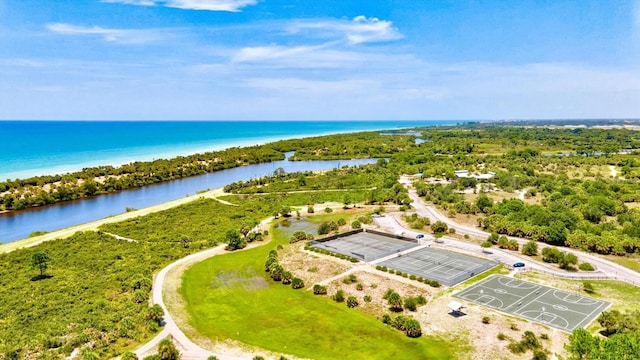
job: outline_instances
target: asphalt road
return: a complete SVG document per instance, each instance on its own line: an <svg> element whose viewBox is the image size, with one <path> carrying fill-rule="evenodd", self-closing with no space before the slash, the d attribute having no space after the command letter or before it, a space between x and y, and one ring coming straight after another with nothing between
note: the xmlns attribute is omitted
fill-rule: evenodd
<svg viewBox="0 0 640 360"><path fill-rule="evenodd" d="M562 251L575 254L581 262L590 262L597 270L593 272L583 272L571 273L533 261L531 258L495 248L490 248L491 254L483 254L479 245L445 237L444 245L490 257L507 264L512 264L518 261L527 263L527 268L567 278L581 278L585 279L604 278L615 279L640 286L640 273L593 254L569 248L562 247ZM419 216L428 217L432 222L441 221L447 224L449 228L455 228L457 234L466 235L484 240L491 234L475 227L459 224L437 210L434 206L425 204L412 187L409 178L402 176L400 182L409 190L409 195L413 202L411 204ZM396 220L395 224L385 223L392 232L403 231L412 234L416 233L412 230L403 228ZM523 245L529 241L528 239L509 237ZM551 246L545 243L538 242L539 250ZM383 217L375 220L388 219L388 217Z"/></svg>

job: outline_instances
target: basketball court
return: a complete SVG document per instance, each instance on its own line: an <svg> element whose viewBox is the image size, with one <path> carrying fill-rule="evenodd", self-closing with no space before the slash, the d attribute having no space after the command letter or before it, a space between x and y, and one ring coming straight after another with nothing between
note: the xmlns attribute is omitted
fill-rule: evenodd
<svg viewBox="0 0 640 360"><path fill-rule="evenodd" d="M454 295L457 298L484 306L509 314L547 325L564 331L571 332L578 328L585 327L610 305L610 302L603 301L529 282L501 275L493 275Z"/></svg>

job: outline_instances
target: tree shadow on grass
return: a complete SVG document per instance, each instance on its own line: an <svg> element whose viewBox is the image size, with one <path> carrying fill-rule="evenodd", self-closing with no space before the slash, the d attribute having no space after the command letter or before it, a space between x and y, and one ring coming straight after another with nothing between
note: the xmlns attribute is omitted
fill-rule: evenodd
<svg viewBox="0 0 640 360"><path fill-rule="evenodd" d="M44 274L40 274L35 276L30 279L32 281L37 281L52 278L53 276L54 275Z"/></svg>

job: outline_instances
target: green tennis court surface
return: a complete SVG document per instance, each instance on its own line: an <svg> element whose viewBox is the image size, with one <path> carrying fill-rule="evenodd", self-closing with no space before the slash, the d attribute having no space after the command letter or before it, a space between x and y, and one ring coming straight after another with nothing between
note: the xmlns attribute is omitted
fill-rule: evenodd
<svg viewBox="0 0 640 360"><path fill-rule="evenodd" d="M608 302L595 299L537 284L501 275L492 275L486 279L473 285L466 289L454 295L454 297L484 306L509 314L540 323L569 332L581 327L585 327L611 304Z"/></svg>
<svg viewBox="0 0 640 360"><path fill-rule="evenodd" d="M397 257L391 258L377 264L396 270L400 270L406 273L429 279L438 281L447 286L453 286L493 267L498 264L493 261L453 252L441 249L437 249L429 247L424 247Z"/></svg>
<svg viewBox="0 0 640 360"><path fill-rule="evenodd" d="M333 252L355 257L368 262L374 262L378 260L375 265L380 265L412 275L438 281L447 286L452 286L470 278L497 265L495 261L484 259L440 249L421 246L415 241L401 240L393 237L394 235L384 235L380 233L363 232L327 241L312 241L312 246L328 250Z"/></svg>
<svg viewBox="0 0 640 360"><path fill-rule="evenodd" d="M417 242L414 242L392 238L391 235L387 236L366 232L362 232L356 234L338 238L338 239L322 242L318 241L312 242L312 246L334 252L350 256L353 256L365 261L370 261L401 252L418 246Z"/></svg>

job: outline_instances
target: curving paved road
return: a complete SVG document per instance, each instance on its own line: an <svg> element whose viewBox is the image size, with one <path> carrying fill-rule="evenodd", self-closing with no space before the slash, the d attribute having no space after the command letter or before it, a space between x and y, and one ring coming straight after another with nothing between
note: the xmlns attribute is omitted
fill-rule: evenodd
<svg viewBox="0 0 640 360"><path fill-rule="evenodd" d="M186 360L202 360L206 359L210 356L215 356L221 360L242 360L248 357L239 357L225 353L214 353L208 350L204 349L192 342L176 324L164 303L163 297L164 283L166 275L175 267L179 265L199 262L220 254L229 253L225 249L226 243L188 256L178 260L170 264L158 272L153 283L152 302L161 306L164 312L163 320L165 324L163 330L147 343L138 348L134 352L140 359L155 352L160 341L168 337L172 338L174 343L180 351L181 359ZM259 243L253 242L243 249L238 251L242 251L266 244L267 242L261 242ZM270 222L273 218L267 218L253 229L258 231L262 225Z"/></svg>
<svg viewBox="0 0 640 360"><path fill-rule="evenodd" d="M640 273L627 268L592 254L567 248L562 251L571 252L583 261L588 261L598 269L593 272L583 272L571 273L534 261L525 256L495 248L486 251L477 244L462 241L449 237L443 237L443 242L434 242L433 236L425 233L425 238L420 242L439 247L454 248L458 251L491 258L499 262L507 264L525 260L528 269L550 274L558 277L586 279L600 278L616 279L640 286ZM225 253L224 244L214 248L190 255L175 262L162 269L154 279L152 300L154 304L159 304L164 310L164 328L158 335L135 351L136 355L141 358L153 352L161 340L171 336L181 352L181 358L185 360L198 359L204 360L213 355L222 360L239 360L244 359L229 354L221 353L214 353L200 347L191 341L179 328L166 308L163 299L164 280L168 272L176 266L191 262L198 262L219 254ZM477 228L459 224L444 215L431 205L426 205L411 186L410 180L406 177L401 177L401 181L409 190L409 195L413 201L411 204L420 216L427 217L432 221L441 221L445 223L451 228L455 228L457 234L473 236L482 239L487 238L490 234ZM374 219L378 226L394 233L401 231L411 236L415 236L418 232L405 228L397 219L399 214ZM523 244L530 240L510 237ZM544 248L550 245L539 243L539 248ZM267 218L263 223L271 220ZM251 248L259 244L252 244Z"/></svg>
<svg viewBox="0 0 640 360"><path fill-rule="evenodd" d="M152 299L153 303L161 306L164 311L164 315L163 319L165 323L163 330L150 341L139 348L135 352L138 357L141 358L154 352L157 348L159 342L167 337L171 336L178 349L181 349L181 358L186 360L193 359L205 359L210 356L215 355L220 359L239 360L238 358L229 357L222 354L215 354L196 345L182 332L175 322L165 306L162 295L164 286L164 281L167 273L177 266L185 263L202 261L208 258L225 252L224 245L220 245L213 248L197 253L188 256L170 264L161 270L154 279Z"/></svg>
<svg viewBox="0 0 640 360"><path fill-rule="evenodd" d="M535 268L540 271L567 278L606 278L620 280L640 287L640 273L593 254L569 248L562 248L562 251L572 253L578 257L581 261L588 261L597 268L597 271L588 273L579 272L573 273L559 270L534 261L527 257L522 257L513 253L491 248L493 255L501 259L508 260L503 262L509 264L526 259L529 268ZM408 177L404 176L399 180L404 186L408 188L410 198L413 200L412 205L416 211L420 216L427 217L432 221L441 221L447 224L451 228L455 228L457 234L467 235L482 239L485 239L491 234L480 229L470 226L459 224L438 211L434 206L425 204L423 200L411 186L411 182ZM455 247L466 248L470 251L478 253L479 245L472 244L450 238L447 238L445 243ZM508 237L517 241L522 245L528 242L528 239L513 237ZM551 246L547 244L538 242L539 250Z"/></svg>

